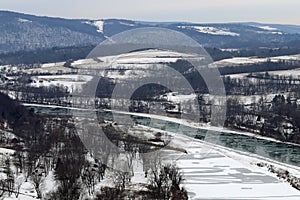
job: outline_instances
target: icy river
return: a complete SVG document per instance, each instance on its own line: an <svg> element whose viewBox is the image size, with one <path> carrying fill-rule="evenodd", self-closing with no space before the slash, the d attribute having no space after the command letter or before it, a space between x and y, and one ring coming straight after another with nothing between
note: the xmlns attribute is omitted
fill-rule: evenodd
<svg viewBox="0 0 300 200"><path fill-rule="evenodd" d="M233 132L228 132L214 131L210 130L209 132L204 128L184 125L172 120L168 120L153 118L142 116L138 116L134 114L118 113L114 113L114 116L119 118L125 117L129 115L136 124L138 124L167 131L194 137L200 140L205 140L209 134L215 134L213 143L218 145L232 149L237 150L248 153L255 154L283 163L295 166L300 166L300 145L288 144L276 141L264 139L249 135L243 134L237 134ZM72 110L67 108L59 107L31 106L30 107L34 108L37 113L42 113L63 115L86 116L93 116L95 111L83 110ZM113 118L112 113L108 111L103 113L104 120L112 120Z"/></svg>

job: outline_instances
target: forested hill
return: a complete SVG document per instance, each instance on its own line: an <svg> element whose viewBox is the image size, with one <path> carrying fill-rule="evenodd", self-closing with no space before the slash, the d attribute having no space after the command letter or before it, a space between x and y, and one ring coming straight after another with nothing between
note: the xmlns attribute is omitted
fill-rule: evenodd
<svg viewBox="0 0 300 200"><path fill-rule="evenodd" d="M197 41L202 45L206 47L229 48L255 48L259 47L278 48L289 46L300 41L300 27L291 25L279 25L252 23L229 23L209 24L187 23L166 23L160 22L150 23L120 19L101 19L97 20L81 19L69 19L44 17L6 11L0 11L0 53L4 53L20 51L25 51L41 49L57 48L75 46L83 46L96 45L107 37L123 31L135 28L150 27L162 27L180 31L188 35Z"/></svg>

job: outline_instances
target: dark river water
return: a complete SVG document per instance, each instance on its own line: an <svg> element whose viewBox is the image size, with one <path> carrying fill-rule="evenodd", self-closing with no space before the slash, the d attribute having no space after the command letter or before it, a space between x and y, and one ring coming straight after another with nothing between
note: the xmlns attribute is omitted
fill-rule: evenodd
<svg viewBox="0 0 300 200"><path fill-rule="evenodd" d="M278 142L257 138L252 136L235 134L233 133L223 132L209 131L199 128L192 127L160 119L155 119L147 117L136 116L128 114L118 114L114 113L114 115L121 119L130 116L132 120L137 124L143 125L167 131L174 132L178 134L182 134L196 138L200 140L206 140L208 134L215 134L215 139L213 143L218 145L236 150L239 150L244 152L256 154L274 160L284 163L296 166L300 166L300 145L286 144ZM84 117L88 117L95 116L95 111L79 110L72 110L65 108L54 108L34 106L30 106L38 113L52 114L63 115L71 115ZM113 120L112 112L102 112L101 115L105 120Z"/></svg>

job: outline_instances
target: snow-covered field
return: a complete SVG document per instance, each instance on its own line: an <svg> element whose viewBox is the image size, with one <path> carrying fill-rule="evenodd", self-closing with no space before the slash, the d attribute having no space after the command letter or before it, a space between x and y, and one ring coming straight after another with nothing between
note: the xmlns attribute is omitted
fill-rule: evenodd
<svg viewBox="0 0 300 200"><path fill-rule="evenodd" d="M183 102L195 100L197 97L197 95L195 94L184 95L182 94L178 94L175 92L169 92L171 93L167 93L163 95L162 94L160 98L164 99L168 101L171 101L175 103L181 103Z"/></svg>
<svg viewBox="0 0 300 200"><path fill-rule="evenodd" d="M214 35L220 35L235 36L239 36L240 34L232 32L228 30L214 27L204 26L178 26L178 28L182 28L185 29L185 28L189 29L193 29L201 33L209 34Z"/></svg>
<svg viewBox="0 0 300 200"><path fill-rule="evenodd" d="M113 60L114 58L114 62L120 64L147 64L163 62L164 63L175 62L179 59L189 58L193 58L196 56L192 54L190 54L180 53L172 51L160 50L155 49L151 49L151 50L140 51L123 54L120 55L115 57L112 57ZM102 59L105 60L105 59L106 58Z"/></svg>
<svg viewBox="0 0 300 200"><path fill-rule="evenodd" d="M152 74L152 72L158 71L163 68L166 68L166 64L176 62L182 59L200 59L193 54L188 54L171 51L152 49L150 50L140 51L127 53L116 56L111 56L99 57L95 59L83 59L72 62L72 66L80 70L80 73L84 73L89 70L97 69L98 76L111 78L119 80L130 79L135 79L138 77L146 77Z"/></svg>
<svg viewBox="0 0 300 200"><path fill-rule="evenodd" d="M267 58L263 58L249 57L236 57L234 58L226 59L218 61L213 63L216 67L222 67L235 65L234 66L249 64L252 64L266 62L267 60Z"/></svg>
<svg viewBox="0 0 300 200"><path fill-rule="evenodd" d="M213 63L212 66L218 67L235 66L247 65L252 64L256 64L265 62L269 61L273 62L286 61L300 61L300 54L295 54L297 55L280 56L267 58L249 57L237 57L226 59L221 60Z"/></svg>
<svg viewBox="0 0 300 200"><path fill-rule="evenodd" d="M300 68L296 68L298 69L286 70L270 71L268 71L268 74L271 75L278 75L279 77L282 76L295 78L297 78L295 79L300 78ZM235 74L225 75L230 77L233 78L243 78L249 75L249 73L242 73L238 74ZM264 75L266 73L264 72L258 72L254 74L260 74Z"/></svg>
<svg viewBox="0 0 300 200"><path fill-rule="evenodd" d="M49 64L45 65L40 68L37 68L25 70L22 72L29 74L37 73L42 74L51 73L49 74L66 73L71 73L72 71L72 69L67 67L62 66L64 65L60 65L56 64L57 65L50 63L52 64Z"/></svg>
<svg viewBox="0 0 300 200"><path fill-rule="evenodd" d="M272 27L265 25L267 26L258 26L258 28L269 31L275 31L279 29Z"/></svg>
<svg viewBox="0 0 300 200"><path fill-rule="evenodd" d="M82 75L72 75L68 74L70 75L55 75L39 76L35 76L31 77L32 81L31 86L38 87L44 86L48 87L52 85L55 86L64 86L68 88L71 92L75 90L80 90L83 84L84 85L85 84L93 78L92 76Z"/></svg>

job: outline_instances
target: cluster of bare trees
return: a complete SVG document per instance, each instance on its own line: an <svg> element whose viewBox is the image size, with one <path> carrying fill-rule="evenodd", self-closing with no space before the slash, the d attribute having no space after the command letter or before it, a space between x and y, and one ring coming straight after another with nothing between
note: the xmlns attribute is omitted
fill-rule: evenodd
<svg viewBox="0 0 300 200"><path fill-rule="evenodd" d="M6 178L2 180L0 180L1 193L1 196L5 194L7 192L10 197L13 193L15 193L14 187L15 185L15 180L13 172L11 168L11 162L10 158L6 158L4 161L4 171ZM16 196L18 195L16 191Z"/></svg>
<svg viewBox="0 0 300 200"><path fill-rule="evenodd" d="M299 77L285 76L271 75L268 72L264 73L250 73L247 77L243 78L232 78L229 76L227 76L223 79L227 94L232 95L249 95L262 94L273 93L290 92L299 91L300 85L300 81Z"/></svg>
<svg viewBox="0 0 300 200"><path fill-rule="evenodd" d="M234 97L228 98L227 103L227 109L226 126L232 127L240 129L244 129L258 133L262 135L278 139L284 141L299 143L300 133L299 134L300 124L300 110L295 98L290 96L286 97L280 94L281 95L275 95L271 101L267 101L262 95L259 100L250 104L252 105L245 105L238 97Z"/></svg>
<svg viewBox="0 0 300 200"><path fill-rule="evenodd" d="M155 198L162 199L183 200L188 199L187 192L184 188L180 187L183 182L183 178L182 174L177 166L173 164L165 164L167 165L156 166L156 167L151 169L151 172L149 176L149 180L150 184L149 188Z"/></svg>

